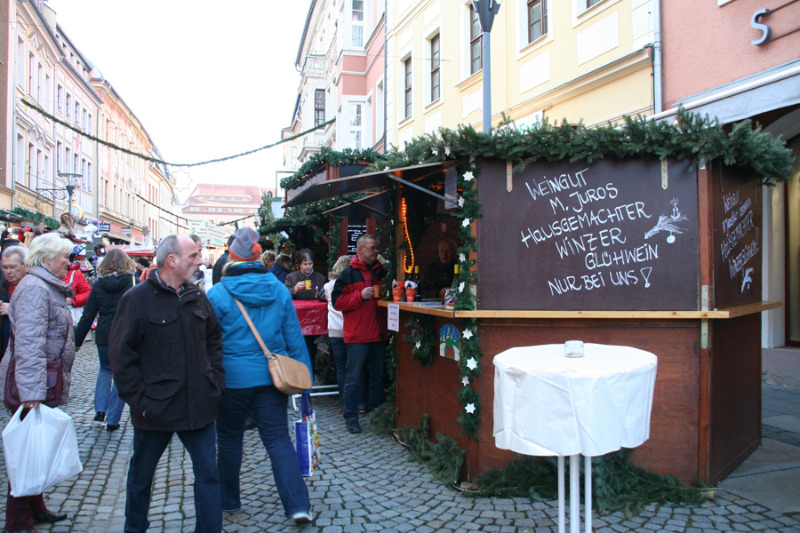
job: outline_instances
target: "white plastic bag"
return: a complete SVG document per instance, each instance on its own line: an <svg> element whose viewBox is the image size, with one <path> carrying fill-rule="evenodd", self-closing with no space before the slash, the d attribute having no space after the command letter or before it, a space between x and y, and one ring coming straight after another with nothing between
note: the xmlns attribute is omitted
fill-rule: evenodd
<svg viewBox="0 0 800 533"><path fill-rule="evenodd" d="M12 496L18 497L42 494L48 488L66 479L82 472L74 426L71 417L59 409L40 404L39 408L30 410L24 420L20 420L23 407L19 407L2 433L4 455Z"/></svg>

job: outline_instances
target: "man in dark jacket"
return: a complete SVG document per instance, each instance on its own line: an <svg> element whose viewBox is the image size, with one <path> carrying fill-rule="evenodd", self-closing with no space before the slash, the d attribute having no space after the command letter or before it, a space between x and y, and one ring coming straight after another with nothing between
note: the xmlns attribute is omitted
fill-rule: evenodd
<svg viewBox="0 0 800 533"><path fill-rule="evenodd" d="M27 272L25 265L25 261L27 254L27 249L21 246L10 246L2 250L1 258L3 278L0 282L0 359L2 359L8 345L11 333L9 317L9 303L15 287Z"/></svg>
<svg viewBox="0 0 800 533"><path fill-rule="evenodd" d="M342 312L344 320L344 339L347 356L347 374L344 393L344 417L347 430L351 433L361 433L358 418L359 388L359 378L366 363L369 368L369 406L372 411L383 403L383 380L385 349L385 328L379 319L377 301L373 293L373 285L382 283L384 271L377 259L378 253L377 241L374 235L362 234L357 241L357 255L342 272L334 284L331 297L335 309Z"/></svg>
<svg viewBox="0 0 800 533"><path fill-rule="evenodd" d="M151 272L147 280L131 289L122 297L110 333L109 356L119 395L129 406L134 429L133 452L128 473L125 532L145 531L150 523L147 518L153 475L161 456L176 431L193 462L196 531L219 532L222 526L221 492L216 460L214 423L224 385L222 361L221 327L206 295L189 281L202 259L193 241L187 236L170 235L162 240L157 251L158 269Z"/></svg>
<svg viewBox="0 0 800 533"><path fill-rule="evenodd" d="M235 235L231 235L228 239L227 248L223 254L219 258L215 263L212 270L212 284L216 284L220 282L222 275L223 268L229 261L229 251L231 245L235 239Z"/></svg>

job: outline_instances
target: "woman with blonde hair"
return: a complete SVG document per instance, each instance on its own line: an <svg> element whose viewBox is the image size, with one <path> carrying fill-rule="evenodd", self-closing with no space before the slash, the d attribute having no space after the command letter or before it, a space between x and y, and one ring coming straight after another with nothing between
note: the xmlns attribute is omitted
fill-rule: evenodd
<svg viewBox="0 0 800 533"><path fill-rule="evenodd" d="M269 270L272 268L276 261L277 255L274 250L265 250L261 255L259 259L265 266Z"/></svg>
<svg viewBox="0 0 800 533"><path fill-rule="evenodd" d="M125 402L119 398L116 387L113 383L111 367L108 354L109 334L116 312L118 303L124 293L134 286L134 261L120 249L111 249L98 268L98 278L93 287L76 330L75 347L79 349L88 333L95 318L99 314L98 322L95 334L95 339L100 365L96 382L94 401L96 414L93 421L102 425L105 420L107 432L112 432L118 429Z"/></svg>
<svg viewBox="0 0 800 533"><path fill-rule="evenodd" d="M64 379L61 403L67 402L71 381L71 371L75 355L72 318L67 302L75 293L62 281L70 265L70 254L74 244L54 231L37 237L31 242L26 260L27 275L20 280L11 299L9 312L12 334L7 356L3 358L0 375L4 381L11 359L15 364L15 376L20 398L23 418L32 409L37 409L47 396L47 361L61 359ZM35 523L52 523L66 519L68 515L53 513L46 508L42 494L17 498L12 496L9 487L6 509L6 530L10 532L32 530ZM3 382L0 391L5 389Z"/></svg>

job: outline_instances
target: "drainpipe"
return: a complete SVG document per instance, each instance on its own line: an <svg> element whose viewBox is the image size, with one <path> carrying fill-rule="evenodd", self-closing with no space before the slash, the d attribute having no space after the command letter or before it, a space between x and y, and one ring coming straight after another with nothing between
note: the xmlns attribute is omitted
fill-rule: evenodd
<svg viewBox="0 0 800 533"><path fill-rule="evenodd" d="M663 110L663 95L662 58L661 33L661 0L653 0L654 11L653 15L654 25L653 64L653 82L654 86L653 90L654 100L654 114L660 114Z"/></svg>
<svg viewBox="0 0 800 533"><path fill-rule="evenodd" d="M388 153L388 117L388 90L387 83L388 61L388 0L384 0L384 63L383 86L383 104L384 108L383 123L384 132L383 133L383 152L384 154Z"/></svg>

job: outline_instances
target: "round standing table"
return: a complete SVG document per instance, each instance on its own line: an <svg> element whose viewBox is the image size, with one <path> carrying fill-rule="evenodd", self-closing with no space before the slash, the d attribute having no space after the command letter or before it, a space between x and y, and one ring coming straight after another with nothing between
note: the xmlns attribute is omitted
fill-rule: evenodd
<svg viewBox="0 0 800 533"><path fill-rule="evenodd" d="M570 456L570 529L572 533L579 532L579 508L578 455L585 456L585 516L586 532L591 531L591 458L625 448L634 448L648 439L657 360L654 354L631 347L595 344L586 344L584 358L566 358L562 344L510 348L494 357L494 433L496 447L534 456L558 456L559 480L559 533L565 531L564 456Z"/></svg>

